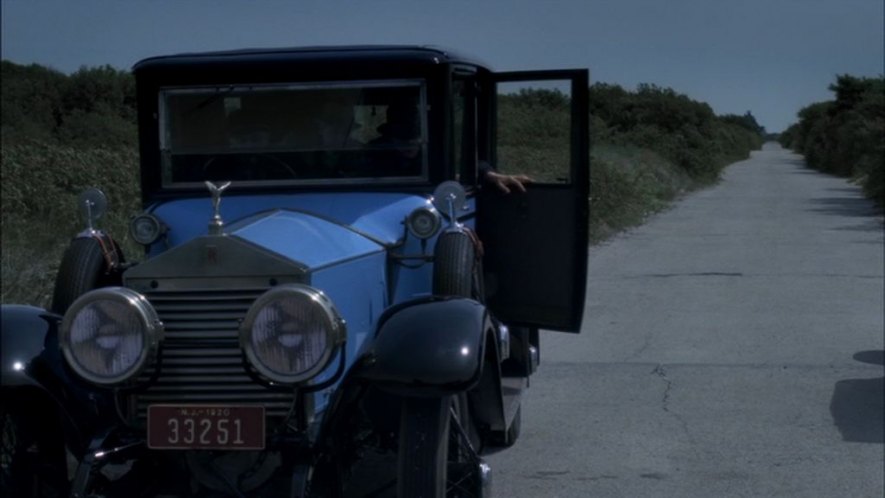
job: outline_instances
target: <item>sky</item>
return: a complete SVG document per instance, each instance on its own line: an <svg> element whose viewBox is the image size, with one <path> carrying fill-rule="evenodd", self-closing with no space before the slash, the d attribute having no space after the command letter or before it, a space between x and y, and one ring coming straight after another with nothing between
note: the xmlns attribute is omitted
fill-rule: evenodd
<svg viewBox="0 0 885 498"><path fill-rule="evenodd" d="M827 88L839 74L876 77L885 73L884 0L322 0L0 0L0 53L4 59L23 64L37 63L69 74L82 67L108 65L127 70L141 58L174 53L243 48L360 44L432 44L472 55L498 70L590 68L591 80L634 88L642 82L669 88L711 105L716 114L743 114L749 110L768 131L777 132L796 121L796 111L809 104L833 98Z"/></svg>

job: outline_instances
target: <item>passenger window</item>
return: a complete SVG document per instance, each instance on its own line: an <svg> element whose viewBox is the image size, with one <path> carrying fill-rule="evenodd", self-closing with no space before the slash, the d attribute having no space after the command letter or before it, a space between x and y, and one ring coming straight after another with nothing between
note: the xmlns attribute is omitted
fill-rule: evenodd
<svg viewBox="0 0 885 498"><path fill-rule="evenodd" d="M570 164L571 124L571 98L569 80L499 82L497 90L497 171L510 174L528 174L536 183L557 184L567 184L571 182Z"/></svg>

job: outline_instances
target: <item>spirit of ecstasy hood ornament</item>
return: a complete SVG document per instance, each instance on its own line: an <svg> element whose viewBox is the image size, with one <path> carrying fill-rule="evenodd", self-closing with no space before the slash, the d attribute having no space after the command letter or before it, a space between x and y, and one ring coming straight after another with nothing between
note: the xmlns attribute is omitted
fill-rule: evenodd
<svg viewBox="0 0 885 498"><path fill-rule="evenodd" d="M224 224L220 214L220 203L222 192L232 184L229 181L221 185L217 185L209 181L205 181L205 184L208 188L212 198L213 211L213 215L209 223L209 235L221 235Z"/></svg>

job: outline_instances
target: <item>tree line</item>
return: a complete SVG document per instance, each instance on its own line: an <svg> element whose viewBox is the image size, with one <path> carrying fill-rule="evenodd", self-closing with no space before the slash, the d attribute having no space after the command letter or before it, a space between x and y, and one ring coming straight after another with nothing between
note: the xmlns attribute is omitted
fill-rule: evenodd
<svg viewBox="0 0 885 498"><path fill-rule="evenodd" d="M779 140L782 145L804 155L809 166L823 172L853 178L861 185L866 195L874 200L881 206L885 206L885 77L872 78L847 75L839 75L829 88L835 95L835 99L811 104L801 109L798 114L799 120L780 134Z"/></svg>
<svg viewBox="0 0 885 498"><path fill-rule="evenodd" d="M139 210L135 82L131 73L106 66L81 69L69 75L38 65L21 65L5 60L0 63L0 128L2 228L2 301L46 304L57 264L70 237L82 229L75 207L77 194L88 186L101 186L108 196L111 207L100 225L116 235L129 255L141 249L128 239L128 218ZM640 85L634 92L612 84L596 83L589 88L591 131L591 231L594 240L638 222L683 192L715 181L725 164L747 157L750 150L760 147L764 131L751 114L717 116L706 103L697 102L673 90L652 85ZM522 124L519 118L560 120L568 97L549 90L524 91L501 102L517 118L509 140L537 158L535 168L550 158L568 138L548 136ZM529 138L550 141L529 146Z"/></svg>
<svg viewBox="0 0 885 498"><path fill-rule="evenodd" d="M33 141L71 146L107 148L130 147L137 145L135 87L134 77L129 73L106 66L81 69L69 75L38 65L23 66L5 60L0 63L0 74L3 84L0 96L2 137L5 144Z"/></svg>

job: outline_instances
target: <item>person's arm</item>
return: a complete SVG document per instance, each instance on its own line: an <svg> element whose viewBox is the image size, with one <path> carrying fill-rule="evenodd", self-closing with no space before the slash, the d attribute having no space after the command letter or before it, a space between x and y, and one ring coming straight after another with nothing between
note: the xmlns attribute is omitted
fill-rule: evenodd
<svg viewBox="0 0 885 498"><path fill-rule="evenodd" d="M497 172L487 161L480 161L478 166L481 180L489 185L493 185L502 192L509 193L514 189L520 192L526 192L525 184L532 182L531 178L524 174L510 175Z"/></svg>

